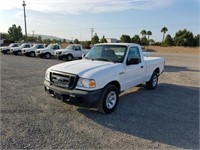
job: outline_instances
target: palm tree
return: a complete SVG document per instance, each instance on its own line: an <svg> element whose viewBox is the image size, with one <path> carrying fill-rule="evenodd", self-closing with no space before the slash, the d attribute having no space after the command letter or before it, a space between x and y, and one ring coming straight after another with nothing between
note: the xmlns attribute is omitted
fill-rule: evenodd
<svg viewBox="0 0 200 150"><path fill-rule="evenodd" d="M149 40L149 36L153 34L152 33L151 31L147 31L147 33L146 33L148 37L148 42Z"/></svg>
<svg viewBox="0 0 200 150"><path fill-rule="evenodd" d="M161 30L162 33L163 31L163 38L162 42L163 42L165 38L165 33L169 30L165 27L164 26Z"/></svg>
<svg viewBox="0 0 200 150"><path fill-rule="evenodd" d="M143 30L139 33L143 36L141 37L145 37L147 33L146 30Z"/></svg>

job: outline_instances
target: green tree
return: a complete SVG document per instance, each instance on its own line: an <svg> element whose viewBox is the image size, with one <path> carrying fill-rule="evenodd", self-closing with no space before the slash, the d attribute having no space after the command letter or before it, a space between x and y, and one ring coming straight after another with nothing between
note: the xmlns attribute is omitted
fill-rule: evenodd
<svg viewBox="0 0 200 150"><path fill-rule="evenodd" d="M145 36L141 38L141 45L148 45L148 41L146 37Z"/></svg>
<svg viewBox="0 0 200 150"><path fill-rule="evenodd" d="M104 34L100 41L102 43L107 43L107 39L106 41Z"/></svg>
<svg viewBox="0 0 200 150"><path fill-rule="evenodd" d="M163 38L162 42L163 42L165 38L165 33L169 30L165 27L164 26L161 30L162 33L163 31Z"/></svg>
<svg viewBox="0 0 200 150"><path fill-rule="evenodd" d="M120 39L120 42L125 43L131 43L131 39L129 35L122 35Z"/></svg>
<svg viewBox="0 0 200 150"><path fill-rule="evenodd" d="M200 34L196 35L194 38L195 42L195 46L200 46Z"/></svg>
<svg viewBox="0 0 200 150"><path fill-rule="evenodd" d="M164 46L173 46L174 42L171 36L168 34L165 39L164 44Z"/></svg>
<svg viewBox="0 0 200 150"><path fill-rule="evenodd" d="M9 34L5 33L0 33L0 41L2 39L9 40L10 38Z"/></svg>
<svg viewBox="0 0 200 150"><path fill-rule="evenodd" d="M148 31L146 32L148 39L149 42L149 36L153 35L152 34L152 32L150 31Z"/></svg>
<svg viewBox="0 0 200 150"><path fill-rule="evenodd" d="M37 38L37 42L40 43L42 43L43 42L41 36L38 36Z"/></svg>
<svg viewBox="0 0 200 150"><path fill-rule="evenodd" d="M143 30L139 33L143 36L141 37L146 37L147 32L145 31L147 30Z"/></svg>
<svg viewBox="0 0 200 150"><path fill-rule="evenodd" d="M195 40L192 32L188 31L185 29L184 30L180 30L177 32L176 33L174 38L174 42L176 46L195 46Z"/></svg>
<svg viewBox="0 0 200 150"><path fill-rule="evenodd" d="M78 39L75 39L74 42L74 44L79 44L80 43Z"/></svg>
<svg viewBox="0 0 200 150"><path fill-rule="evenodd" d="M63 39L63 43L66 43L66 39Z"/></svg>
<svg viewBox="0 0 200 150"><path fill-rule="evenodd" d="M91 44L93 45L99 43L99 38L97 34L95 32L95 34L92 39Z"/></svg>
<svg viewBox="0 0 200 150"><path fill-rule="evenodd" d="M8 32L9 35L11 40L17 41L22 40L23 36L21 26L18 26L18 27L14 24L13 23L12 27L9 27Z"/></svg>
<svg viewBox="0 0 200 150"><path fill-rule="evenodd" d="M48 45L52 42L50 39L44 39L44 43Z"/></svg>
<svg viewBox="0 0 200 150"><path fill-rule="evenodd" d="M139 35L135 35L132 39L132 43L141 44L141 41Z"/></svg>
<svg viewBox="0 0 200 150"><path fill-rule="evenodd" d="M87 49L90 49L91 41L82 41L81 43L83 47L83 48Z"/></svg>

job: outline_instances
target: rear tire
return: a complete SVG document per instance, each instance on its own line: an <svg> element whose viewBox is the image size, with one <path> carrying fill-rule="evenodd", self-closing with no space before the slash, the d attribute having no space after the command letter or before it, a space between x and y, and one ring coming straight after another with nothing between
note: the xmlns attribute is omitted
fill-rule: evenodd
<svg viewBox="0 0 200 150"><path fill-rule="evenodd" d="M102 93L102 95L100 101L98 103L98 110L103 113L108 114L112 113L116 108L118 104L119 94L119 92L116 86L112 85L107 85L104 89Z"/></svg>
<svg viewBox="0 0 200 150"><path fill-rule="evenodd" d="M153 72L151 79L147 82L146 83L146 88L152 90L153 90L157 87L158 81L158 73L157 72Z"/></svg>

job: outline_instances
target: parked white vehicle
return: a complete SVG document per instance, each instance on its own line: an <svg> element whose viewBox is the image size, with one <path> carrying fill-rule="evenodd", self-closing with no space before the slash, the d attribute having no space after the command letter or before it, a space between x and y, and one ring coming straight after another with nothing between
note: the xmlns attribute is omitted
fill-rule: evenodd
<svg viewBox="0 0 200 150"><path fill-rule="evenodd" d="M22 54L28 56L34 57L35 55L36 48L37 49L41 49L45 48L45 44L35 44L30 48L25 48L22 50Z"/></svg>
<svg viewBox="0 0 200 150"><path fill-rule="evenodd" d="M10 54L10 49L15 47L19 47L21 45L18 43L13 43L8 46L6 46L0 47L1 52L4 54Z"/></svg>
<svg viewBox="0 0 200 150"><path fill-rule="evenodd" d="M22 55L22 49L25 48L29 48L33 45L29 43L25 43L21 45L22 46L12 48L10 49L10 53L17 55Z"/></svg>
<svg viewBox="0 0 200 150"><path fill-rule="evenodd" d="M61 46L58 44L51 44L46 47L47 48L41 49L37 49L35 52L37 57L38 56L42 58L50 59L52 55L53 56L55 52L55 50L61 49Z"/></svg>
<svg viewBox="0 0 200 150"><path fill-rule="evenodd" d="M98 44L94 45L91 49L85 56L82 60L77 60L56 65L51 67L46 70L45 77L44 86L46 91L53 96L58 97L63 99L72 100L76 98L81 100L86 103L95 104L100 112L106 113L110 113L114 111L118 103L118 98L120 93L130 88L140 84L145 83L147 88L152 90L157 87L158 79L159 75L164 71L164 58L158 57L144 57L142 50L140 45L127 43L106 43L104 44Z"/></svg>
<svg viewBox="0 0 200 150"><path fill-rule="evenodd" d="M82 58L82 55L86 54L89 50L90 49L84 49L83 50L82 45L78 44L72 44L68 45L65 49L56 50L54 54L56 58L57 58L61 60L66 60L70 61L75 58Z"/></svg>

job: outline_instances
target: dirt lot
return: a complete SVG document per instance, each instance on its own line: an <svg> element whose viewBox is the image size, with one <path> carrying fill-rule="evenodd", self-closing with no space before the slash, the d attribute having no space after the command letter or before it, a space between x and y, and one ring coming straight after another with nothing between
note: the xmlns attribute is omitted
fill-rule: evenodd
<svg viewBox="0 0 200 150"><path fill-rule="evenodd" d="M152 91L147 90L142 87L136 87L129 90L121 95L118 107L115 112L109 115L103 115L92 109L87 109L83 107L67 104L51 97L44 92L43 83L45 71L48 67L63 62L56 60L48 60L37 58L30 58L21 56L5 55L1 55L1 134L0 138L1 142L1 149L74 149L78 148L85 149L148 149L172 149L176 148L195 149L199 149L199 70L199 55L176 54L160 53L154 53L153 56L163 56L166 60L166 69L162 76L160 76L159 84L156 90Z"/></svg>

